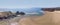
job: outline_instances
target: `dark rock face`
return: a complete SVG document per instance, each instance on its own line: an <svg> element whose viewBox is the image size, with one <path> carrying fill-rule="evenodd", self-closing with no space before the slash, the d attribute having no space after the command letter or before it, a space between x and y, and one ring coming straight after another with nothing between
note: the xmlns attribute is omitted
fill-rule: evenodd
<svg viewBox="0 0 60 25"><path fill-rule="evenodd" d="M43 11L48 11L52 12L56 9L50 8L42 8Z"/></svg>
<svg viewBox="0 0 60 25"><path fill-rule="evenodd" d="M7 19L13 18L14 17L12 13L10 12L0 12L0 20Z"/></svg>
<svg viewBox="0 0 60 25"><path fill-rule="evenodd" d="M19 15L20 12L18 11L17 10L16 15Z"/></svg>
<svg viewBox="0 0 60 25"><path fill-rule="evenodd" d="M16 15L25 15L25 13L24 12L20 12L18 11L17 10Z"/></svg>
<svg viewBox="0 0 60 25"><path fill-rule="evenodd" d="M58 8L43 8L40 10L52 12L55 11L60 11L60 7Z"/></svg>
<svg viewBox="0 0 60 25"><path fill-rule="evenodd" d="M40 10L52 12L55 11L60 11L60 7L57 7L53 8L43 8Z"/></svg>
<svg viewBox="0 0 60 25"><path fill-rule="evenodd" d="M20 12L20 15L25 15L25 13L24 12Z"/></svg>

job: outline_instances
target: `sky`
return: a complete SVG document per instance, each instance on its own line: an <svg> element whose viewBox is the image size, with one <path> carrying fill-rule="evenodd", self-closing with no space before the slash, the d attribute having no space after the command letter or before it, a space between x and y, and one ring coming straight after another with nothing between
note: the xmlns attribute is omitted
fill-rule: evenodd
<svg viewBox="0 0 60 25"><path fill-rule="evenodd" d="M25 8L38 7L42 8L45 7L60 7L60 0L0 0L0 8Z"/></svg>

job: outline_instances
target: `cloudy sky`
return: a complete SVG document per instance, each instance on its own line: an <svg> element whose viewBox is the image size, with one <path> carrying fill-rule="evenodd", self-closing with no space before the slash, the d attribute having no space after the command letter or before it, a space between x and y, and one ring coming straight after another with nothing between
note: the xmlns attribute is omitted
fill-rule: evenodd
<svg viewBox="0 0 60 25"><path fill-rule="evenodd" d="M24 8L37 7L60 7L60 0L0 0L0 8Z"/></svg>

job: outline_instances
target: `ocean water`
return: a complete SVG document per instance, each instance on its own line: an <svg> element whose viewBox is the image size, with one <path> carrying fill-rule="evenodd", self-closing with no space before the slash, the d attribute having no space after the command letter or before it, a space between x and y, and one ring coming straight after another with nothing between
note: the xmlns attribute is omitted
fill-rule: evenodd
<svg viewBox="0 0 60 25"><path fill-rule="evenodd" d="M20 11L18 12L23 12L27 15L36 16L41 16L45 14L43 14L44 12L40 9L42 8L0 8L0 11L8 11L15 12Z"/></svg>
<svg viewBox="0 0 60 25"><path fill-rule="evenodd" d="M44 15L44 11L41 10L41 8L0 8L0 12L3 11L8 11L15 12L19 11L20 12L24 12L26 14L23 16L19 16L9 19L1 21L0 20L0 25L9 25L12 23L18 22L20 19L28 17L39 17L43 15ZM3 24L1 24L1 23L2 23Z"/></svg>

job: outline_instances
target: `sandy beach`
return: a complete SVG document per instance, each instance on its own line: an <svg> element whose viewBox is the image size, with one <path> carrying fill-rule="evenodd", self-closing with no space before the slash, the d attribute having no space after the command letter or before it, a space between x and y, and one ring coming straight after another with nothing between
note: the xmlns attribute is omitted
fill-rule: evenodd
<svg viewBox="0 0 60 25"><path fill-rule="evenodd" d="M41 16L32 17L28 17L20 19L19 24L22 25L60 25L60 24L59 21L60 23L59 16L60 14L56 14L60 11L55 12L57 11L52 12L48 12L46 11L45 15Z"/></svg>
<svg viewBox="0 0 60 25"><path fill-rule="evenodd" d="M60 20L59 16L60 18L60 13L57 12L60 12L60 11L56 11L52 12L45 11L45 14L42 16L29 16L21 17L23 16L13 18L2 22L0 20L0 25L11 25L10 23L12 23L17 22L18 24L19 25L60 25ZM7 23L7 21L8 21L8 22ZM3 24L1 24L1 23L2 23Z"/></svg>

